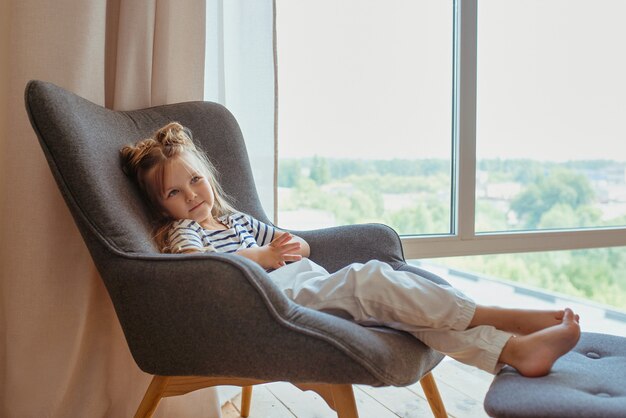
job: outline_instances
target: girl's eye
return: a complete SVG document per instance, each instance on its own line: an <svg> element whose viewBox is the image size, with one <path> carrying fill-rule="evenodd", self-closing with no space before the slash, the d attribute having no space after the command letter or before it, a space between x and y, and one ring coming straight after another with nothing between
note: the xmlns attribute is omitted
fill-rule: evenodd
<svg viewBox="0 0 626 418"><path fill-rule="evenodd" d="M198 182L201 178L198 176L193 176L191 180L191 182L192 184Z"/></svg>
<svg viewBox="0 0 626 418"><path fill-rule="evenodd" d="M178 192L178 190L172 190L168 193L167 197L169 198L175 196Z"/></svg>

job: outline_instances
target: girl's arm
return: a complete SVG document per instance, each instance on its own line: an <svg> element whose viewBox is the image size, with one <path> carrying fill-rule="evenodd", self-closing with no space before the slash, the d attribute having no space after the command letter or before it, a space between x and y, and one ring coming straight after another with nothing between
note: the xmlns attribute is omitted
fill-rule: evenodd
<svg viewBox="0 0 626 418"><path fill-rule="evenodd" d="M277 236L271 243L261 247L256 247L239 250L235 254L243 256L260 265L266 269L276 269L285 265L285 262L292 261L299 261L303 256L299 254L301 247L300 242L290 242L289 237L283 237L280 241ZM183 254L200 253L202 250L195 248L187 248L176 253Z"/></svg>
<svg viewBox="0 0 626 418"><path fill-rule="evenodd" d="M296 236L284 231L280 231L275 229L272 241L260 247L249 248L237 251L236 254L243 256L255 262L266 269L275 269L285 265L286 262L297 261L304 257L308 257L310 253L310 248L307 242L300 237ZM189 253L204 252L201 246L202 239L199 236L195 239L191 239L185 236L196 231L190 226L195 226L195 222L191 221L189 225L182 224L170 234L170 239L177 243L174 253Z"/></svg>
<svg viewBox="0 0 626 418"><path fill-rule="evenodd" d="M244 249L236 251L236 254L243 256L260 265L266 269L275 269L285 265L285 261L298 261L303 257L298 254L300 247L300 243L295 242L288 245L272 245L276 241L272 241L272 243L262 247L256 247ZM186 254L199 253L203 252L202 250L195 248L188 248L177 252L178 254Z"/></svg>

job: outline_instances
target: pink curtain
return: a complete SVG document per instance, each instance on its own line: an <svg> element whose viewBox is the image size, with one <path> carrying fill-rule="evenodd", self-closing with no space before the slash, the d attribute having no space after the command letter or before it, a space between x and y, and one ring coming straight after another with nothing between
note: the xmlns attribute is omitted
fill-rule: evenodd
<svg viewBox="0 0 626 418"><path fill-rule="evenodd" d="M0 417L127 417L133 415L152 377L139 370L131 357L108 295L52 178L24 109L23 90L29 78L51 81L96 103L117 109L128 109L186 100L201 100L204 80L205 5L203 0L170 1L134 0L85 1L81 0L3 0L0 9L0 333ZM219 416L219 403L214 388L162 400L155 417Z"/></svg>

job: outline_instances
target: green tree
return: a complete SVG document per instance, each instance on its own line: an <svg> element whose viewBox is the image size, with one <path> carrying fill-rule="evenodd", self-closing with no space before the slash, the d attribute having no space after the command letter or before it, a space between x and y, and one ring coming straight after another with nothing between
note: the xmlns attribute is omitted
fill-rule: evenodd
<svg viewBox="0 0 626 418"><path fill-rule="evenodd" d="M372 166L371 162L362 160L344 159L332 159L328 161L330 172L331 179L342 179L349 176L356 175L362 175L374 173L375 171Z"/></svg>
<svg viewBox="0 0 626 418"><path fill-rule="evenodd" d="M446 259L445 264L459 268L480 273L489 276L518 282L531 286L611 305L621 309L626 308L626 281L623 276L623 272L626 268L626 247L518 254L492 255Z"/></svg>
<svg viewBox="0 0 626 418"><path fill-rule="evenodd" d="M319 185L322 185L328 183L330 179L330 172L327 160L322 157L314 156L311 165L310 174L310 178L314 181Z"/></svg>
<svg viewBox="0 0 626 418"><path fill-rule="evenodd" d="M322 191L314 181L306 177L301 177L297 183L292 198L293 207L302 208L325 209L328 199L327 194Z"/></svg>
<svg viewBox="0 0 626 418"><path fill-rule="evenodd" d="M501 209L495 206L492 202L480 200L476 200L476 206L475 222L477 231L486 231L490 232L495 231L503 231L508 229L507 217L507 213L502 211Z"/></svg>
<svg viewBox="0 0 626 418"><path fill-rule="evenodd" d="M450 222L449 206L445 203L431 199L427 201L418 202L412 207L393 212L385 217L384 222L393 228L400 234L421 234L444 233L450 230L449 220Z"/></svg>
<svg viewBox="0 0 626 418"><path fill-rule="evenodd" d="M574 208L567 204L557 203L544 213L543 213L537 226L541 229L572 227L584 227L599 225L601 215L600 211L590 206L579 206Z"/></svg>
<svg viewBox="0 0 626 418"><path fill-rule="evenodd" d="M356 190L348 196L349 204L346 211L339 212L335 212L335 216L346 224L361 223L374 222L380 219L380 209L382 206L382 200L379 201L379 196L370 193L366 193L360 190Z"/></svg>
<svg viewBox="0 0 626 418"><path fill-rule="evenodd" d="M301 169L300 161L295 159L290 160L281 160L279 164L278 175L278 186L281 187L291 188L295 187L297 183L301 176Z"/></svg>
<svg viewBox="0 0 626 418"><path fill-rule="evenodd" d="M565 169L558 169L548 175L541 175L515 198L511 201L511 209L515 211L526 228L535 229L539 227L543 215L559 204L568 206L575 210L585 205L592 204L594 197L594 192L586 177L574 171Z"/></svg>

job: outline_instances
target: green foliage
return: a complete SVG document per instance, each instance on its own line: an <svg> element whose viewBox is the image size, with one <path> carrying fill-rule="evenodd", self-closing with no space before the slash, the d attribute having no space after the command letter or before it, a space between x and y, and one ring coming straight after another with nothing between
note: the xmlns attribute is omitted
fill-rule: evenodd
<svg viewBox="0 0 626 418"><path fill-rule="evenodd" d="M344 179L347 182L362 190L375 190L381 193L395 194L418 193L426 193L434 195L443 190L449 189L449 178L443 175L438 175L425 177L409 176L402 176L390 174L383 175L369 174L361 176L350 176Z"/></svg>
<svg viewBox="0 0 626 418"><path fill-rule="evenodd" d="M571 227L587 227L599 225L601 215L598 209L588 206L579 206L575 208L569 205L561 203L557 203L544 213L540 217L537 227L541 229L545 229Z"/></svg>
<svg viewBox="0 0 626 418"><path fill-rule="evenodd" d="M312 180L308 178L301 178L294 190L292 200L288 203L290 207L325 210L333 214L338 224L349 224L369 222L379 222L383 215L384 204L381 195L374 189L362 190L349 184L336 184L334 190L327 187L322 189Z"/></svg>
<svg viewBox="0 0 626 418"><path fill-rule="evenodd" d="M314 156L313 158L293 159L281 159L279 165L279 177L282 170L289 169L290 165L296 162L300 165L301 169L313 173L320 170L329 172L327 181L339 180L354 176L375 175L393 175L403 177L420 177L437 175L450 176L451 168L450 161L441 159L407 160L403 159L381 160L335 159ZM316 173L311 175L311 178L315 178L319 175Z"/></svg>
<svg viewBox="0 0 626 418"><path fill-rule="evenodd" d="M328 163L326 159L322 157L314 156L311 165L310 174L310 178L314 181L319 185L327 184L330 179L330 173Z"/></svg>
<svg viewBox="0 0 626 418"><path fill-rule="evenodd" d="M332 180L338 180L350 176L360 176L370 174L377 174L376 169L371 161L338 159L329 161L329 166Z"/></svg>
<svg viewBox="0 0 626 418"><path fill-rule="evenodd" d="M445 233L450 230L450 162L446 160L391 160L369 161L314 157L307 159L280 160L278 177L279 187L288 189L290 200L281 200L281 208L322 210L331 213L338 224L381 222L388 224L403 235ZM477 231L502 231L510 229L509 215L514 212L522 223L515 228L539 229L611 225L626 225L626 215L611 220L602 220L600 211L593 206L595 198L589 177L602 177L609 181L623 181L626 164L613 162L577 162L557 164L526 160L483 160L478 163L479 170L488 171L490 182L516 182L522 185L522 191L507 205L495 201L477 200L476 227ZM521 282L528 285L612 305L624 309L626 305L626 281L622 272L626 271L626 248L528 254L513 254L446 259L445 263L495 277ZM391 197L401 197L401 209L385 209L385 202Z"/></svg>
<svg viewBox="0 0 626 418"><path fill-rule="evenodd" d="M547 175L537 176L534 181L528 184L524 190L511 201L511 209L515 211L525 227L529 229L538 229L544 215L558 205L567 206L574 210L592 203L595 195L588 179L583 175L569 169L558 169Z"/></svg>
<svg viewBox="0 0 626 418"><path fill-rule="evenodd" d="M417 202L409 208L393 212L384 219L384 222L393 228L400 234L407 235L442 233L449 233L450 229L450 213L449 206L443 202L430 200L430 202Z"/></svg>
<svg viewBox="0 0 626 418"><path fill-rule="evenodd" d="M468 257L449 258L444 261L446 265L479 273L489 276L521 283L574 297L587 299L624 309L626 305L626 280L622 274L626 266L626 247L614 248L520 254L491 255Z"/></svg>
<svg viewBox="0 0 626 418"><path fill-rule="evenodd" d="M383 174L401 176L420 176L449 175L451 169L449 161L437 159L411 160L394 159L390 160L374 160L372 166L376 173Z"/></svg>
<svg viewBox="0 0 626 418"><path fill-rule="evenodd" d="M279 165L278 176L278 186L281 187L291 188L296 186L301 176L302 168L299 160L282 160Z"/></svg>
<svg viewBox="0 0 626 418"><path fill-rule="evenodd" d="M303 177L298 181L294 190L294 193L291 204L298 208L325 209L330 202L329 196L322 191L312 179Z"/></svg>
<svg viewBox="0 0 626 418"><path fill-rule="evenodd" d="M480 200L476 201L475 227L477 231L500 231L508 229L507 218L507 213L496 207L491 202L487 202Z"/></svg>

